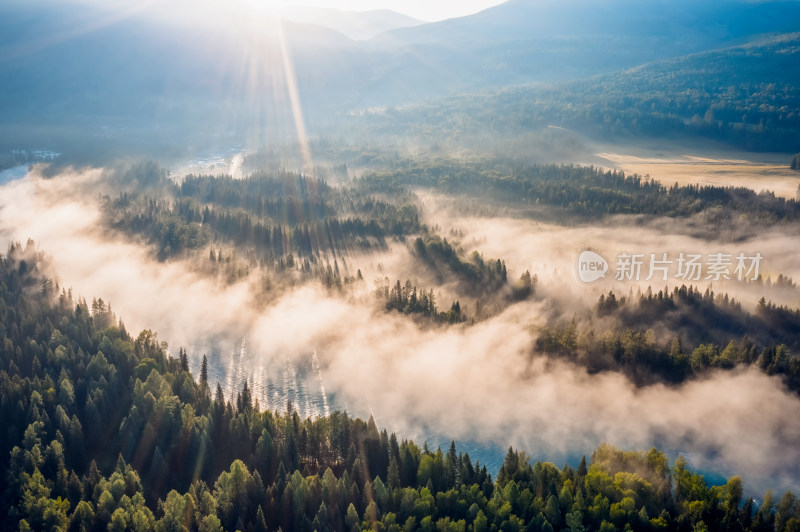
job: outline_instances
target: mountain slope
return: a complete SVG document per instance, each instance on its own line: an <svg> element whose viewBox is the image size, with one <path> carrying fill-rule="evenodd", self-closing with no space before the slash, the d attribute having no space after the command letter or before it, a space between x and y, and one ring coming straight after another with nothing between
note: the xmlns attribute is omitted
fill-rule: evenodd
<svg viewBox="0 0 800 532"><path fill-rule="evenodd" d="M800 22L800 2L789 0L750 2L742 0L725 0L717 2L700 2L688 0L511 0L473 15L388 32L377 39L408 45L422 43L495 43L507 41L539 39L605 38L679 38L670 48L676 50L686 47L706 46L711 43L731 42L766 33L796 31Z"/></svg>
<svg viewBox="0 0 800 532"><path fill-rule="evenodd" d="M756 2L729 0L717 2L697 2L689 0L570 0L562 3L551 0L511 0L505 3L470 16L387 32L373 40L375 46L406 51L405 57L425 57L429 63L441 67L457 90L470 90L536 81L576 79L632 67L648 62L744 43L764 34L800 31L800 2L791 0ZM391 65L398 70L411 71L411 64L401 59Z"/></svg>
<svg viewBox="0 0 800 532"><path fill-rule="evenodd" d="M336 79L348 83L357 50L352 40L329 28L283 21L214 3L200 15L187 16L179 4L160 5L158 9L128 9L112 6L36 0L28 3L9 2L0 7L0 70L4 81L0 89L0 116L5 123L48 124L116 129L138 127L150 129L176 125L183 129L224 121L225 127L235 127L243 120L251 121L255 111L263 123L291 123L290 97L283 46L301 90L324 81L327 91L312 94L323 99L332 91L340 92ZM303 103L310 106L320 103L309 96Z"/></svg>
<svg viewBox="0 0 800 532"><path fill-rule="evenodd" d="M386 9L357 12L326 8L298 7L287 7L279 11L280 16L285 19L297 22L313 24L333 29L355 40L366 40L384 32L400 28L421 25L423 21Z"/></svg>
<svg viewBox="0 0 800 532"><path fill-rule="evenodd" d="M675 135L703 136L749 149L795 153L800 145L800 72L795 66L800 63L800 32L762 39L743 45L652 62L641 66L572 82L526 85L438 100L429 104L408 107L388 117L372 116L363 121L372 129L414 136L423 132L438 139L478 134L500 138L537 130L550 125L561 126L606 138L610 135L628 135L657 137ZM405 128L402 133L397 130L401 123Z"/></svg>
<svg viewBox="0 0 800 532"><path fill-rule="evenodd" d="M412 104L429 99L534 82L573 80L744 41L754 33L800 30L800 1L752 2L701 2L650 0L575 0L565 3L514 0L468 17L391 31L369 41L355 42L336 31L314 25L287 22L211 0L126 5L121 2L101 3L11 0L0 5L0 122L5 125L81 127L95 135L138 128L149 137L159 130L169 139L192 132L203 136L207 130L242 132L260 138L267 134L294 135L300 107L311 132L320 125L336 125L351 111L380 106Z"/></svg>

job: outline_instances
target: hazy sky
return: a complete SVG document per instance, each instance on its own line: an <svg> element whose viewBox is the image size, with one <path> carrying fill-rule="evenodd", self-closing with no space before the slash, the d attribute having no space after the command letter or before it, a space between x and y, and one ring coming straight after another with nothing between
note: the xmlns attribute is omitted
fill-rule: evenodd
<svg viewBox="0 0 800 532"><path fill-rule="evenodd" d="M467 15L501 3L505 0L460 0L456 1L428 0L242 0L246 3L269 8L294 7L303 6L335 8L344 10L361 11L377 9L390 9L419 19L431 21Z"/></svg>

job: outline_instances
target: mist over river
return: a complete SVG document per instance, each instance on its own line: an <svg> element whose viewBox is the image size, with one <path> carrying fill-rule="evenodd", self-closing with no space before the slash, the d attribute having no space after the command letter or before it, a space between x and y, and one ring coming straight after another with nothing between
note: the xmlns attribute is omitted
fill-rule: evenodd
<svg viewBox="0 0 800 532"><path fill-rule="evenodd" d="M47 180L34 173L0 187L0 235L6 243L31 239L51 260L51 276L77 296L103 298L135 337L141 329L150 329L175 352L185 346L196 376L204 353L208 356L210 380L220 382L229 400L247 379L262 407L284 411L289 400L301 415L317 416L338 409L363 418L373 415L378 426L435 449L452 441L495 473L509 445L524 450L534 459L573 464L605 441L626 449L660 448L672 457L684 452L693 467L726 475L741 474L749 491L800 487L800 401L779 379L753 367L713 371L679 385L654 384L638 388L621 373L611 371L592 374L573 364L538 355L535 348L537 329L548 309L548 300L524 300L472 325L423 327L398 312L387 313L375 305L373 280L380 267L400 279L408 249L396 244L379 256L348 259L349 269L361 268L365 277L363 289L346 298L326 290L316 282L285 287L263 301L254 299L260 277L252 275L230 284L208 276L190 259L158 261L148 246L103 229L102 215L92 193L101 170L71 171ZM552 249L538 248L539 255L574 252L562 239Z"/></svg>
<svg viewBox="0 0 800 532"><path fill-rule="evenodd" d="M369 407L351 402L326 390L324 373L320 367L316 351L305 357L293 361L289 358L273 361L267 366L260 363L257 356L251 353L246 336L239 341L210 341L193 345L190 354L190 369L194 375L199 375L203 353L207 356L209 380L213 390L219 382L227 400L234 399L246 380L254 400L258 400L260 407L277 412L286 412L288 401L301 417L317 417L329 415L333 410L346 411L349 416L367 418L374 414ZM480 435L476 434L474 439L456 440L458 451L468 453L473 463L481 462L494 477L502 464L507 448L499 444L480 441ZM441 447L444 453L454 439L425 427L407 427L397 433L399 439L410 439L421 445L426 442L431 450ZM382 424L382 419L376 417L375 422L381 430L393 431L393 427ZM577 462L571 456L570 462Z"/></svg>

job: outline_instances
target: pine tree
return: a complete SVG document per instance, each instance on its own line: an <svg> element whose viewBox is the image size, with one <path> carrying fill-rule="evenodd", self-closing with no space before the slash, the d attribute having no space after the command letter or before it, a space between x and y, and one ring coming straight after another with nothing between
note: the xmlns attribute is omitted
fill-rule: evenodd
<svg viewBox="0 0 800 532"><path fill-rule="evenodd" d="M263 509L260 504L257 511L255 525L254 529L258 532L266 532L268 529L264 514Z"/></svg>
<svg viewBox="0 0 800 532"><path fill-rule="evenodd" d="M182 371L187 372L189 371L188 357L185 349L181 348L180 347L179 352L180 367Z"/></svg>
<svg viewBox="0 0 800 532"><path fill-rule="evenodd" d="M225 403L224 394L220 383L218 381L216 389L214 403L215 401L215 406L219 409L224 408Z"/></svg>
<svg viewBox="0 0 800 532"><path fill-rule="evenodd" d="M237 405L239 413L248 412L252 409L252 397L248 387L247 379L243 383L240 399Z"/></svg>
<svg viewBox="0 0 800 532"><path fill-rule="evenodd" d="M581 459L577 469L577 476L578 478L582 478L586 476L588 471L587 467L586 458L584 454Z"/></svg>
<svg viewBox="0 0 800 532"><path fill-rule="evenodd" d="M387 478L388 487L392 490L401 486L400 480L399 469L397 461L393 455L390 456Z"/></svg>

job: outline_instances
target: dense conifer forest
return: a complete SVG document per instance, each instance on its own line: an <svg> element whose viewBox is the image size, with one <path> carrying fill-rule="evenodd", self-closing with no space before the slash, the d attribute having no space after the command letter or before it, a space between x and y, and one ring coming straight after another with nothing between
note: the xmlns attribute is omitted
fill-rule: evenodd
<svg viewBox="0 0 800 532"><path fill-rule="evenodd" d="M107 2L99 0L5 0L0 3L0 506L0 531L20 531L543 532L552 531L800 532L800 255L800 0L478 0L467 2L375 2L367 12L344 0L327 0L292 16L294 0Z"/></svg>
<svg viewBox="0 0 800 532"><path fill-rule="evenodd" d="M245 381L235 397L225 397L219 384L209 382L205 356L198 376L189 373L188 354L180 347L175 358L151 330L132 336L104 300L86 301L46 277L47 258L30 242L12 245L0 261L0 325L3 338L0 372L0 408L5 427L0 462L5 485L2 495L3 528L10 530L401 530L654 530L795 530L800 523L800 507L791 491L778 498L768 491L761 500L743 499L742 480L734 476L721 486L711 486L679 457L672 465L660 451L622 451L606 443L575 467L532 461L528 454L510 448L496 476L452 445L445 452L380 431L371 417L368 422L339 411L316 419L302 419L290 403L280 413L261 409ZM745 345L730 347L710 360L731 358L727 351L753 353ZM405 297L402 287L392 289L387 305Z"/></svg>

